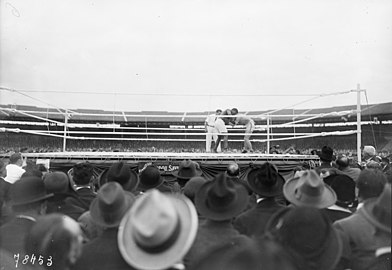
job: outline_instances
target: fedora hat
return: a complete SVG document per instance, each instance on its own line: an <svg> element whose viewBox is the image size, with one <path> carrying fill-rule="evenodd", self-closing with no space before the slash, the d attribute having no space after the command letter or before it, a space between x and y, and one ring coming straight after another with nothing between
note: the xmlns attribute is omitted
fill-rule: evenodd
<svg viewBox="0 0 392 270"><path fill-rule="evenodd" d="M320 151L317 153L321 160L324 161L331 162L333 159L333 149L331 147L327 146L323 146L321 150L321 153Z"/></svg>
<svg viewBox="0 0 392 270"><path fill-rule="evenodd" d="M177 179L186 180L187 180L195 176L200 176L203 174L202 173L197 163L191 160L183 160L179 165L179 170L172 173L172 175L176 177Z"/></svg>
<svg viewBox="0 0 392 270"><path fill-rule="evenodd" d="M117 227L120 223L122 218L135 200L135 197L129 192L125 192L119 183L115 182L108 182L101 187L98 191L97 196L91 203L90 207L90 211L91 217L96 224L106 227Z"/></svg>
<svg viewBox="0 0 392 270"><path fill-rule="evenodd" d="M368 221L381 230L386 232L391 233L391 184L386 184L383 191L379 197L366 200L363 207L360 208L360 212Z"/></svg>
<svg viewBox="0 0 392 270"><path fill-rule="evenodd" d="M140 180L139 185L139 189L144 190L153 189L151 188L156 188L162 185L163 181L163 179L158 168L154 166L150 165L148 166L147 166L141 171L139 176Z"/></svg>
<svg viewBox="0 0 392 270"><path fill-rule="evenodd" d="M27 177L23 177L18 181L11 185L10 191L10 195L12 206L28 205L29 204L45 200L53 196L53 193L47 194L45 186L43 181L41 178L34 176L29 176Z"/></svg>
<svg viewBox="0 0 392 270"><path fill-rule="evenodd" d="M151 189L139 197L134 204L131 209L123 219L120 225L118 235L118 241L119 249L125 261L134 268L141 269L166 269L178 262L184 257L192 245L197 233L198 219L196 211L192 203L184 195L177 195L165 194L155 189Z"/></svg>
<svg viewBox="0 0 392 270"><path fill-rule="evenodd" d="M110 168L102 172L99 178L99 185L101 186L108 182L115 181L113 182L118 182L123 188L123 189L127 191L131 191L135 190L139 182L139 178L137 174L131 169L129 165L124 163L125 162L117 162L112 164Z"/></svg>
<svg viewBox="0 0 392 270"><path fill-rule="evenodd" d="M228 181L227 176L223 173L221 173L212 180L202 185L196 193L195 200L195 204L198 211L202 216L212 220L226 220L235 217L245 209L249 200L248 192L244 186L233 181Z"/></svg>
<svg viewBox="0 0 392 270"><path fill-rule="evenodd" d="M293 204L297 206L309 206L317 208L326 208L330 206L334 205L337 199L336 194L330 186L326 185L320 176L315 170L307 170L305 171L297 172L295 177L286 182L283 187L283 192L286 199Z"/></svg>
<svg viewBox="0 0 392 270"><path fill-rule="evenodd" d="M281 210L271 217L266 226L266 234L281 243L293 257L300 257L297 261L304 261L309 265L313 265L310 269L331 270L335 268L341 256L343 248L342 242L339 234L330 222L327 216L319 209L312 207L288 207Z"/></svg>
<svg viewBox="0 0 392 270"><path fill-rule="evenodd" d="M284 178L279 174L275 166L270 163L266 162L260 166L254 168L249 172L247 177L250 188L256 193L262 196L267 197L273 197L283 193L282 192L283 186L285 182Z"/></svg>
<svg viewBox="0 0 392 270"><path fill-rule="evenodd" d="M354 202L356 198L355 191L355 186L356 186L355 182L350 176L343 174L334 174L336 175L331 175L323 179L325 183L326 184L330 186L335 192L337 197L337 201L336 204L340 206L347 207Z"/></svg>

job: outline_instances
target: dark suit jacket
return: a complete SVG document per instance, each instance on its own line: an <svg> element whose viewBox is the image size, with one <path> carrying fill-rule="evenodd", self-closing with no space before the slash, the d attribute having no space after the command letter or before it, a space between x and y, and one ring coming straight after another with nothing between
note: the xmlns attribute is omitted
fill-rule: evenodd
<svg viewBox="0 0 392 270"><path fill-rule="evenodd" d="M11 221L3 225L0 229L0 248L8 251L12 254L20 253L22 255L24 252L24 243L26 235L28 234L35 222L31 220L24 218L16 218Z"/></svg>
<svg viewBox="0 0 392 270"><path fill-rule="evenodd" d="M96 197L96 193L93 192L90 188L86 187L87 188L81 188L76 191L77 197L79 198L67 198L67 203L69 203L75 206L82 208L86 211L88 211L91 203Z"/></svg>
<svg viewBox="0 0 392 270"><path fill-rule="evenodd" d="M348 210L331 209L327 208L328 209L322 209L322 210L328 217L331 222L332 223L338 220L343 219L350 216L352 213Z"/></svg>
<svg viewBox="0 0 392 270"><path fill-rule="evenodd" d="M234 228L238 230L242 234L249 236L259 236L263 235L266 225L270 217L277 212L286 207L276 202L275 198L266 198L261 201L253 208L239 215L234 221Z"/></svg>
<svg viewBox="0 0 392 270"><path fill-rule="evenodd" d="M184 262L186 269L190 269L192 265L193 265L203 257L215 248L224 244L229 243L235 244L239 239L247 237L243 235L240 235L238 231L234 229L231 220L227 221L220 222L206 219L204 223L200 224L198 230L196 238L192 246L187 254L184 258Z"/></svg>
<svg viewBox="0 0 392 270"><path fill-rule="evenodd" d="M104 270L113 269L120 270L124 269L130 270L135 269L127 264L125 260L123 259L118 247L117 240L117 236L118 228L112 228L104 231L103 234L93 240L84 245L81 257L79 259L76 264L72 269L75 270L97 270L101 269Z"/></svg>
<svg viewBox="0 0 392 270"><path fill-rule="evenodd" d="M80 215L86 211L85 209L76 205L72 203L67 200L69 198L73 198L75 201L79 199L75 196L70 195L61 193L55 193L53 197L48 200L47 205L47 214L52 213L61 213L66 215L76 220L80 217Z"/></svg>

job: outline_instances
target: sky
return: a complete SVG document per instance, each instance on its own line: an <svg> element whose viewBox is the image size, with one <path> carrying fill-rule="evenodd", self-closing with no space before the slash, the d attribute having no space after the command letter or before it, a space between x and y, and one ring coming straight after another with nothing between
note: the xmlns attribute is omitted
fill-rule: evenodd
<svg viewBox="0 0 392 270"><path fill-rule="evenodd" d="M79 108L124 111L206 111L236 107L241 111L270 110L284 108L314 108L357 104L356 93L332 94L358 89L366 89L361 95L361 104L392 102L392 1L388 0L202 0L119 0L115 1L57 0L0 0L0 86L14 91L0 90L0 105L14 104L73 109Z"/></svg>

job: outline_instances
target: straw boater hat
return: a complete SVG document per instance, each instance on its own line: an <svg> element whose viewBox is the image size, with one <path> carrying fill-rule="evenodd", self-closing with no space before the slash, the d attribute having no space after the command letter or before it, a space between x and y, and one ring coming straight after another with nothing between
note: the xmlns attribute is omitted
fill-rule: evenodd
<svg viewBox="0 0 392 270"><path fill-rule="evenodd" d="M119 183L115 182L110 182L103 185L98 191L97 196L92 202L90 206L90 212L92 220L99 225L107 228L116 227L120 224L122 218L129 209L136 198L129 192L125 192Z"/></svg>
<svg viewBox="0 0 392 270"><path fill-rule="evenodd" d="M233 181L228 181L227 176L223 173L221 173L212 180L203 184L197 192L195 198L195 204L198 211L202 216L212 220L228 220L240 214L247 206L249 199L248 192L244 186Z"/></svg>
<svg viewBox="0 0 392 270"><path fill-rule="evenodd" d="M53 193L47 194L46 189L44 183L41 178L34 176L30 176L28 177L23 177L18 181L11 185L10 192L11 202L12 206L17 206L26 205L46 200L53 197Z"/></svg>
<svg viewBox="0 0 392 270"><path fill-rule="evenodd" d="M198 169L198 167L196 163L191 160L183 160L179 165L179 170L177 171L172 173L172 175L176 177L178 179L184 180L188 180L193 177L202 175L202 173L200 169Z"/></svg>
<svg viewBox="0 0 392 270"><path fill-rule="evenodd" d="M266 226L266 231L267 235L272 235L274 239L281 243L287 250L291 254L295 257L299 256L297 262L313 265L311 269L330 270L334 269L340 258L342 253L343 247L340 236L336 230L331 224L327 216L321 210L310 207L288 207L281 210L271 217Z"/></svg>
<svg viewBox="0 0 392 270"><path fill-rule="evenodd" d="M254 168L249 172L247 177L250 188L256 193L262 196L267 197L273 197L282 194L283 186L285 182L284 178L279 174L275 166L267 162L259 166Z"/></svg>
<svg viewBox="0 0 392 270"><path fill-rule="evenodd" d="M335 193L331 187L325 184L323 180L315 170L309 170L305 171L301 171L296 173L295 177L286 182L283 187L283 192L286 199L293 204L297 206L309 206L319 208L326 208L335 204L337 197Z"/></svg>
<svg viewBox="0 0 392 270"><path fill-rule="evenodd" d="M129 212L123 219L120 225L118 235L118 241L119 249L125 261L134 268L141 269L166 269L180 261L192 245L197 233L198 219L196 211L192 203L184 195L177 195L165 194L155 189L148 191L143 195L138 198Z"/></svg>
<svg viewBox="0 0 392 270"><path fill-rule="evenodd" d="M364 205L359 211L367 220L379 229L390 234L391 234L391 184L386 184L384 189L380 196L376 198L372 198L365 201Z"/></svg>

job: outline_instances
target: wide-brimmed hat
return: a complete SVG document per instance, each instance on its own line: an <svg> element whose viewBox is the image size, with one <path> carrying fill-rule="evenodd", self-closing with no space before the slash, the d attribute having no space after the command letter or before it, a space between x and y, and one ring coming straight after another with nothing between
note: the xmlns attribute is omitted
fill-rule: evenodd
<svg viewBox="0 0 392 270"><path fill-rule="evenodd" d="M343 174L335 174L327 177L323 179L325 183L326 184L330 186L335 192L337 196L337 200L336 204L339 204L339 206L347 207L354 202L355 198L356 200L355 189L356 184L355 182L352 178L347 175Z"/></svg>
<svg viewBox="0 0 392 270"><path fill-rule="evenodd" d="M242 212L247 206L249 199L248 192L244 186L233 181L228 181L227 176L223 173L221 173L212 180L202 185L195 195L195 204L198 211L202 216L212 220L225 220L233 218Z"/></svg>
<svg viewBox="0 0 392 270"><path fill-rule="evenodd" d="M192 245L197 233L198 219L196 211L192 203L184 195L178 195L164 194L154 189L148 191L137 199L130 211L123 219L120 225L118 235L118 241L119 249L125 261L133 267L139 269L166 269L179 262L188 251Z"/></svg>
<svg viewBox="0 0 392 270"><path fill-rule="evenodd" d="M324 183L323 179L320 176L315 170L307 170L298 172L295 177L286 182L283 187L283 192L286 199L293 204L297 206L309 206L317 208L326 208L335 204L337 198L336 194L332 188Z"/></svg>
<svg viewBox="0 0 392 270"><path fill-rule="evenodd" d="M194 177L192 177L184 186L182 189L183 194L187 197L192 201L194 202L195 195L202 185L208 181L204 177L198 176Z"/></svg>
<svg viewBox="0 0 392 270"><path fill-rule="evenodd" d="M179 170L172 173L172 175L176 177L178 179L187 180L193 177L202 175L202 171L198 167L197 163L191 160L183 160L179 165Z"/></svg>
<svg viewBox="0 0 392 270"><path fill-rule="evenodd" d="M330 162L333 160L333 149L331 147L327 146L323 146L320 153L320 151L317 152L317 154L321 160L325 161Z"/></svg>
<svg viewBox="0 0 392 270"><path fill-rule="evenodd" d="M136 172L133 171L128 164L126 164L123 162L115 162L117 163L113 163L109 169L103 171L99 177L99 186L101 186L108 182L115 181L113 182L118 182L123 188L123 189L127 191L131 191L135 190L139 182L139 178Z"/></svg>
<svg viewBox="0 0 392 270"><path fill-rule="evenodd" d="M298 256L308 264L314 265L314 269L327 270L335 269L336 264L338 263L342 253L343 247L339 234L330 222L328 218L321 210L311 207L287 207L278 212L270 218L266 226L266 231L267 235L272 235L274 239L281 243L288 251L291 255Z"/></svg>
<svg viewBox="0 0 392 270"><path fill-rule="evenodd" d="M381 230L386 232L391 233L391 184L386 184L384 190L378 198L373 198L366 200L363 207L359 211L368 221Z"/></svg>
<svg viewBox="0 0 392 270"><path fill-rule="evenodd" d="M163 178L160 173L159 169L155 166L149 165L142 170L144 171L141 171L139 176L140 180L139 185L139 189L144 190L146 190L159 187L163 182Z"/></svg>
<svg viewBox="0 0 392 270"><path fill-rule="evenodd" d="M259 166L254 168L248 173L247 177L250 188L256 193L262 196L267 197L273 197L283 193L283 186L285 182L284 178L279 174L275 166L267 162Z"/></svg>
<svg viewBox="0 0 392 270"><path fill-rule="evenodd" d="M41 178L34 176L27 177L23 177L18 181L11 185L10 192L11 202L12 206L17 206L26 205L37 202L45 200L53 196L53 193L47 194L45 186L43 181Z"/></svg>
<svg viewBox="0 0 392 270"><path fill-rule="evenodd" d="M119 225L124 215L128 211L135 199L134 195L129 192L125 192L120 184L116 182L108 182L101 187L98 191L97 196L91 203L90 208L90 213L93 221L99 225L106 227L115 227Z"/></svg>

